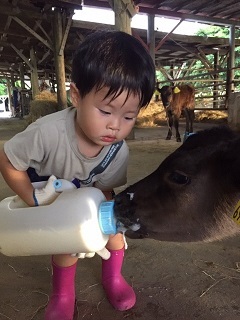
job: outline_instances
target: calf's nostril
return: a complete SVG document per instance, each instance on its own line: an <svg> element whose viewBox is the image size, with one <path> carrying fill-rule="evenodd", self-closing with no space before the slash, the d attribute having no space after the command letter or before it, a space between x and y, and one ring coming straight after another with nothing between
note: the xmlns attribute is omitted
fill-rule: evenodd
<svg viewBox="0 0 240 320"><path fill-rule="evenodd" d="M132 199L133 201L134 195L133 191L131 194L130 192L126 194L130 197L129 198L130 202Z"/></svg>

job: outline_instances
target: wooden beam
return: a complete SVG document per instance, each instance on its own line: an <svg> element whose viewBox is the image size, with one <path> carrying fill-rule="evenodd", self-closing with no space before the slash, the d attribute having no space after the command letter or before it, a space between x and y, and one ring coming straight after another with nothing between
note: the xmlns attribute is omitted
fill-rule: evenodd
<svg viewBox="0 0 240 320"><path fill-rule="evenodd" d="M202 47L199 47L197 48L200 54L201 60L203 62L207 69L214 69L214 68L211 62L210 62L205 54L201 48Z"/></svg>
<svg viewBox="0 0 240 320"><path fill-rule="evenodd" d="M58 106L59 110L63 109L67 107L67 98L65 84L66 80L65 79L65 69L64 54L60 55L59 55L61 44L63 37L63 18L61 10L59 8L55 8L54 12L53 31L55 35L54 40L54 55L55 71L57 87L58 88L57 92Z"/></svg>
<svg viewBox="0 0 240 320"><path fill-rule="evenodd" d="M24 15L32 18L33 19L42 19L42 20L46 19L46 15L43 13L38 12L30 7L26 8L24 8L24 10L17 6L13 6L12 4L6 5L2 5L1 3L1 13L2 15L13 16L19 16ZM50 11L48 14L48 19L51 15L52 17L52 13Z"/></svg>
<svg viewBox="0 0 240 320"><path fill-rule="evenodd" d="M172 81L174 79L172 77L162 66L158 65L157 68L158 69L160 70L168 81Z"/></svg>
<svg viewBox="0 0 240 320"><path fill-rule="evenodd" d="M67 23L64 33L61 44L59 52L59 55L63 55L64 50L68 36L72 22L72 17L74 13L74 11L71 11L69 14L69 15L67 19Z"/></svg>
<svg viewBox="0 0 240 320"><path fill-rule="evenodd" d="M41 4L42 2L43 7L46 5L50 5L53 7L55 7L67 9L75 9L79 10L82 9L82 1L80 0L53 0L43 1L35 0L31 0L31 2L37 4Z"/></svg>
<svg viewBox="0 0 240 320"><path fill-rule="evenodd" d="M50 44L51 42L52 44L52 41L49 35L42 26L40 21L36 20L38 21L35 22L38 27L43 33L48 40Z"/></svg>
<svg viewBox="0 0 240 320"><path fill-rule="evenodd" d="M13 17L15 16L11 17L20 25L24 28L36 38L40 41L46 46L50 49L53 50L53 48L52 43L50 43L46 40L44 39L33 30L17 17Z"/></svg>
<svg viewBox="0 0 240 320"><path fill-rule="evenodd" d="M181 41L184 43L194 44L197 43L201 44L204 46L212 46L210 45L217 46L229 46L229 39L227 38L206 37L202 36L188 36L180 34L171 34L171 39L175 40L176 41ZM114 30L114 26L106 24L84 21L77 20L73 20L72 24L72 28L91 30L100 29L107 29ZM132 33L137 34L141 37L145 37L146 39L147 32L148 31L140 29L134 28L132 28ZM155 31L155 36L156 40L159 39L159 40L165 37L168 33L164 32ZM240 39L236 39L236 45L240 46Z"/></svg>
<svg viewBox="0 0 240 320"><path fill-rule="evenodd" d="M38 62L40 64L51 54L50 50L48 50L42 57Z"/></svg>
<svg viewBox="0 0 240 320"><path fill-rule="evenodd" d="M136 33L133 29L132 34L133 36L141 42L141 43L145 48L147 51L149 49L148 46L144 41L139 35L140 34Z"/></svg>
<svg viewBox="0 0 240 320"><path fill-rule="evenodd" d="M33 67L31 63L30 63L28 58L23 55L20 50L19 50L12 44L9 45L12 47L12 48L21 58L29 67L32 71Z"/></svg>
<svg viewBox="0 0 240 320"><path fill-rule="evenodd" d="M156 51L161 48L161 47L166 41L169 37L175 30L184 20L182 18L171 31L165 35L156 47L155 50Z"/></svg>

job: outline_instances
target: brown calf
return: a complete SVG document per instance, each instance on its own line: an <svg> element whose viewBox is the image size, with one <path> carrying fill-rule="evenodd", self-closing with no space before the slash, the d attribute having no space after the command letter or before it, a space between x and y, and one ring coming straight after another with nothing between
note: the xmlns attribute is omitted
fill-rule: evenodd
<svg viewBox="0 0 240 320"><path fill-rule="evenodd" d="M119 193L116 197L114 210L117 218L127 227L137 223L142 227L136 232L128 232L127 236L136 237L147 237L163 241L211 241L229 237L240 232L240 134L232 131L226 127L217 127L207 130L198 132L190 136L177 150L167 157L153 173Z"/></svg>
<svg viewBox="0 0 240 320"><path fill-rule="evenodd" d="M165 109L166 109L166 113L168 121L169 130L167 135L166 140L170 140L172 135L172 126L174 125L176 132L176 140L181 143L181 140L178 128L179 128L179 119L183 111L186 119L186 123L185 136L188 136L188 134L193 132L194 111L195 105L195 89L190 85L185 84L176 87L164 86L160 89L158 89L161 95L162 102Z"/></svg>

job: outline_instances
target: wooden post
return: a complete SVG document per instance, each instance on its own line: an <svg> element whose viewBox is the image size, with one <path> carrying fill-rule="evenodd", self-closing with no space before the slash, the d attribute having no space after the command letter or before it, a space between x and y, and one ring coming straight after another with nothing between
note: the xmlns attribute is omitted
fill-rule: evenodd
<svg viewBox="0 0 240 320"><path fill-rule="evenodd" d="M7 89L9 101L9 107L12 113L12 116L15 116L15 114L13 106L12 100L11 96L12 98L11 89L11 84L9 78L6 79L7 83Z"/></svg>
<svg viewBox="0 0 240 320"><path fill-rule="evenodd" d="M169 71L171 78L172 79L176 78L175 77L174 70L174 64L175 63L171 62L170 67L170 71ZM176 84L172 81L171 81L170 85L173 86Z"/></svg>
<svg viewBox="0 0 240 320"><path fill-rule="evenodd" d="M147 39L147 43L149 48L149 52L155 64L155 38L154 21L154 17L156 17L152 14L149 14L148 17L148 22Z"/></svg>
<svg viewBox="0 0 240 320"><path fill-rule="evenodd" d="M11 87L13 88L15 85L15 79L14 74L11 70Z"/></svg>
<svg viewBox="0 0 240 320"><path fill-rule="evenodd" d="M113 0L109 2L112 6L115 14L115 28L116 30L125 32L129 34L132 34L131 27L131 19L137 12L132 0ZM134 129L134 127L126 139L130 140L134 140L135 136Z"/></svg>
<svg viewBox="0 0 240 320"><path fill-rule="evenodd" d="M217 50L214 54L214 71L216 71L216 73L214 75L214 81L215 79L213 86L213 108L218 108L219 106L219 100L218 96L219 88L217 79L218 81L219 79L219 75L217 71L218 71L219 63L219 51Z"/></svg>
<svg viewBox="0 0 240 320"><path fill-rule="evenodd" d="M129 12L127 9L127 1L125 0L113 0L114 9L115 17L115 26L116 30L125 32L129 34L131 34L131 17Z"/></svg>
<svg viewBox="0 0 240 320"><path fill-rule="evenodd" d="M25 89L24 73L24 68L23 63L20 63L19 66L20 79L21 83L21 89Z"/></svg>
<svg viewBox="0 0 240 320"><path fill-rule="evenodd" d="M234 92L234 85L233 81L234 77L234 73L233 69L235 65L235 26L232 25L230 28L229 39L229 49L230 47L228 62L227 82L226 91L226 105L228 105L228 100L231 92Z"/></svg>
<svg viewBox="0 0 240 320"><path fill-rule="evenodd" d="M58 109L61 110L65 108L67 108L67 98L65 82L65 69L64 56L64 52L61 48L62 41L63 37L63 20L62 13L60 8L55 8L54 13L53 33L54 37L54 51L55 69L56 77L57 89Z"/></svg>
<svg viewBox="0 0 240 320"><path fill-rule="evenodd" d="M14 109L12 97L13 97L13 89L15 85L15 79L13 71L11 71L10 75L10 79L8 83L9 87L9 93L11 97L11 104L12 116L15 117L15 109Z"/></svg>
<svg viewBox="0 0 240 320"><path fill-rule="evenodd" d="M38 76L37 67L36 55L35 54L33 46L30 50L30 56L32 68L31 73L31 78L32 94L33 100L35 97L39 92Z"/></svg>

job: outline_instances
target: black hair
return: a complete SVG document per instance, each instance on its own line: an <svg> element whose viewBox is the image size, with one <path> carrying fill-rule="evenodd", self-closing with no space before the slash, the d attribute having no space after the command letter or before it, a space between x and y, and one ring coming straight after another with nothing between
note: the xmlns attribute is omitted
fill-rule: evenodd
<svg viewBox="0 0 240 320"><path fill-rule="evenodd" d="M115 99L119 95L125 90L130 94L138 95L140 99L140 108L149 104L155 89L155 67L151 57L140 41L125 32L117 31L97 31L87 36L74 54L72 65L72 80L76 85L82 98L95 87L97 91L104 87L110 88L106 96L111 96Z"/></svg>

